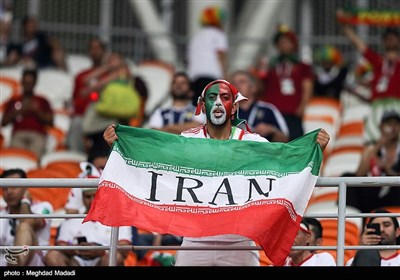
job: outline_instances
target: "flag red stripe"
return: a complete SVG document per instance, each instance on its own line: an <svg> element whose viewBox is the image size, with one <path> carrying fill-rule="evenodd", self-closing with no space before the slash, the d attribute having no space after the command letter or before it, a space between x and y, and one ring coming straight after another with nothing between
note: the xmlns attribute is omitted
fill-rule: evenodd
<svg viewBox="0 0 400 280"><path fill-rule="evenodd" d="M186 212L168 212L138 202L128 197L120 188L101 187L97 191L90 210L84 221L98 221L107 226L133 226L146 230L183 236L197 237L224 234L237 234L248 237L262 246L268 258L276 265L282 265L289 252L298 229L301 218L298 214L295 222L291 217L286 206L278 203L255 205L236 211L221 212L213 214L194 214Z"/></svg>

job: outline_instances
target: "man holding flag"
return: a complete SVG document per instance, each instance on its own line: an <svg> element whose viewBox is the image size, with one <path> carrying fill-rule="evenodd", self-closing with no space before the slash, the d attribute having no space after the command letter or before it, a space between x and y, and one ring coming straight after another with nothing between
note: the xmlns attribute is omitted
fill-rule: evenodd
<svg viewBox="0 0 400 280"><path fill-rule="evenodd" d="M185 236L182 246L253 246L255 241L261 245L270 259L277 265L282 265L292 245L303 214L315 184L322 159L322 151L329 142L329 135L322 129L288 143L243 143L248 141L259 142L268 142L265 138L237 127L245 122L237 118L238 103L247 99L240 94L234 86L225 80L215 80L207 85L199 98L195 114L205 113L207 117L206 124L186 131L179 136L142 129L111 125L105 131L103 136L106 142L114 147L109 159L110 169L106 167L102 175L94 207L84 221L99 220L112 226L133 225L146 227L150 230ZM195 251L183 250L177 253L176 266L259 266L258 254L254 251L242 250ZM130 184L117 176L123 176L125 167L135 174L141 167L146 166L142 174L134 179L132 188L121 186ZM142 184L151 185L150 192L141 193ZM111 194L116 207L123 208L120 212L108 206L111 202ZM129 133L135 133L138 137L127 140ZM153 152L144 150L151 141ZM211 138L206 141L192 138ZM281 156L281 162L273 162ZM293 160L290 164L285 158ZM136 146L143 141L143 146ZM298 189L299 194L291 189ZM174 187L172 179L177 182ZM132 169L132 165L139 168Z"/></svg>

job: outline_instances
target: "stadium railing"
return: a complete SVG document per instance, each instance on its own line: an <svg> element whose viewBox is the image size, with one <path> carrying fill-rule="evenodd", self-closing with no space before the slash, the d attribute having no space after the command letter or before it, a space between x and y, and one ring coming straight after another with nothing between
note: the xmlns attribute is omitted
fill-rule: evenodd
<svg viewBox="0 0 400 280"><path fill-rule="evenodd" d="M309 215L306 217L323 218L338 218L337 239L337 246L293 246L293 249L302 250L337 250L336 258L337 266L344 266L344 250L374 249L400 249L400 245L373 245L345 246L345 224L346 218L387 217L400 217L400 213L362 213L346 214L346 193L347 187L380 187L385 186L400 187L400 177L322 177L318 178L316 186L331 187L339 187L338 202L338 213ZM85 250L104 249L109 250L109 266L115 266L117 259L117 250L222 250L232 250L232 247L214 246L195 247L165 246L153 246L117 245L119 227L113 227L111 233L110 246L30 246L28 250L48 250L52 249L63 250ZM11 187L18 187L41 188L45 187L68 188L85 188L98 186L98 179L49 179L45 178L35 179L25 179L3 178L0 181L0 188ZM19 218L84 218L85 214L6 214L0 216L0 219ZM260 250L263 248L256 246L236 246L234 250ZM5 250L22 249L24 246L0 246L0 250Z"/></svg>

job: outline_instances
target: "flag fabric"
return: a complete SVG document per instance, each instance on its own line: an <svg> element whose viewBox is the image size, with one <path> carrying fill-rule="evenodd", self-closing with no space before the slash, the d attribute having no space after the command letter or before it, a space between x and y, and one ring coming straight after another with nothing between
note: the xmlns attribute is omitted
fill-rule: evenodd
<svg viewBox="0 0 400 280"><path fill-rule="evenodd" d="M119 139L114 142L106 165L99 180L98 189L90 210L84 221L98 221L105 225L114 227L131 226L163 234L167 233L187 237L200 237L224 234L238 234L249 238L260 244L269 259L276 265L282 265L292 246L302 217L317 180L322 160L322 150L316 142L318 129L288 143L280 143L190 138L148 129L117 125L116 130Z"/></svg>
<svg viewBox="0 0 400 280"><path fill-rule="evenodd" d="M365 9L353 7L343 9L344 13L337 16L337 20L342 24L363 25L378 26L389 27L393 27L400 26L400 9Z"/></svg>

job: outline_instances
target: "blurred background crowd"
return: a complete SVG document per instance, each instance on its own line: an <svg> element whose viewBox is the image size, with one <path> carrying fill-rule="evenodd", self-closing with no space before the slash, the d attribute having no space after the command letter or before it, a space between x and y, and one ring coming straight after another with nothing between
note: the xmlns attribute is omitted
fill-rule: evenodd
<svg viewBox="0 0 400 280"><path fill-rule="evenodd" d="M395 0L269 1L220 0L216 1L179 0L126 1L92 0L88 1L0 0L0 92L1 97L0 170L4 177L14 176L32 178L98 178L105 164L109 148L103 139L103 131L111 123L150 128L177 134L204 123L205 115L194 116L198 98L206 84L216 79L227 79L249 100L240 105L239 117L247 120L250 129L273 142L288 142L314 129L323 128L330 134L331 140L324 154L321 177L356 176L400 176L400 2ZM37 211L64 213L85 213L90 205L91 190L42 188L26 190L17 195L19 201L47 201L49 206L36 207ZM370 212L383 207L392 212L400 212L400 188L387 186L380 188L348 188L347 211L351 213ZM126 231L121 244L152 245L179 245L182 238L133 228ZM316 187L305 214L337 213L337 188ZM130 254L121 253L119 260L120 265L165 265L173 256L173 252L138 251ZM80 255L82 262L74 260L75 253L52 252L44 261L47 265L77 264L82 265L105 264L104 252ZM67 233L66 227L77 227L71 222L65 226L60 240L59 234L63 219L53 219L48 226L48 238L42 244L68 244L84 233ZM348 218L345 244L358 245L365 221ZM376 11L393 17L394 21L381 23L377 18L364 23L359 13L363 12ZM336 244L337 237L329 235L337 229L337 224L322 220L325 231L324 245ZM12 202L4 193L1 208L9 214ZM93 225L88 236L107 230ZM44 224L32 223L30 228L43 230ZM14 242L14 238L1 237L4 245ZM346 261L354 256L354 252L346 250ZM17 168L24 172L8 172ZM103 244L92 241L85 244Z"/></svg>

